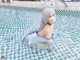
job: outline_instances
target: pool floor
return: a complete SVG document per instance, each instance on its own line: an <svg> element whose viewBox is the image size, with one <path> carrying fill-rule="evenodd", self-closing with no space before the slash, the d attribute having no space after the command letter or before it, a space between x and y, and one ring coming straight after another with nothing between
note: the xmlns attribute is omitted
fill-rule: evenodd
<svg viewBox="0 0 80 60"><path fill-rule="evenodd" d="M22 10L9 9L1 8L0 11L0 56L4 56L4 60L80 60L80 14L68 13L67 14L63 12L56 12L56 19L57 17L55 24L54 33L53 31L54 36L53 43L53 51L51 52L46 51L48 50L41 50L37 48L30 46L25 46L22 44L22 40L23 38L27 33L38 29L40 25L40 19L41 13L42 12L38 11L37 12L32 10L30 11L28 10L27 12Z"/></svg>

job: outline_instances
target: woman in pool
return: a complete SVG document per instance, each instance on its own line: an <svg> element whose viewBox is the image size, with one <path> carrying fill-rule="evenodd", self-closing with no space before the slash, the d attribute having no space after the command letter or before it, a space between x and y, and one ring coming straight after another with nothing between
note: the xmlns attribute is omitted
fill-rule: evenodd
<svg viewBox="0 0 80 60"><path fill-rule="evenodd" d="M42 12L42 16L40 28L38 31L34 31L28 34L24 37L23 42L25 45L36 45L38 48L43 49L44 49L49 46L50 47L49 45L52 44L53 40L54 39L51 39L52 34L53 32L53 28L55 20L55 13L53 9L54 8L45 8Z"/></svg>

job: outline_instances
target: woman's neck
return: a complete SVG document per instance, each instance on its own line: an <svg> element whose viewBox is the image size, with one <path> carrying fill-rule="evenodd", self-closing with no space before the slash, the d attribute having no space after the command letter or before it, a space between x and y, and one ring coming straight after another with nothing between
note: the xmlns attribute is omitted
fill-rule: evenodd
<svg viewBox="0 0 80 60"><path fill-rule="evenodd" d="M53 24L48 23L46 24L51 26Z"/></svg>

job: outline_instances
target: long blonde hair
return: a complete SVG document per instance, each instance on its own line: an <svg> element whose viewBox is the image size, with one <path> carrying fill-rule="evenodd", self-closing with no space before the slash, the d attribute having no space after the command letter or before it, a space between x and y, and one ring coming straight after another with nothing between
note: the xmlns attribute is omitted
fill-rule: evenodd
<svg viewBox="0 0 80 60"><path fill-rule="evenodd" d="M49 13L53 13L55 16L55 12L53 8L45 8L42 12L41 24L39 30L39 31L43 29L43 27L47 24L49 16Z"/></svg>

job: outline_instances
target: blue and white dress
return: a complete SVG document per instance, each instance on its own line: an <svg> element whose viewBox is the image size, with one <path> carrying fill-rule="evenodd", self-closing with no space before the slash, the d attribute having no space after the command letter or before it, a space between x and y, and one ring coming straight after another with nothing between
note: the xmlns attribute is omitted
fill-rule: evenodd
<svg viewBox="0 0 80 60"><path fill-rule="evenodd" d="M26 45L37 45L37 46L42 48L41 44L42 45L45 45L47 47L45 44L49 45L53 43L53 40L52 39L48 39L44 37L39 36L39 35L38 31L34 31L26 35L23 39L23 43Z"/></svg>

